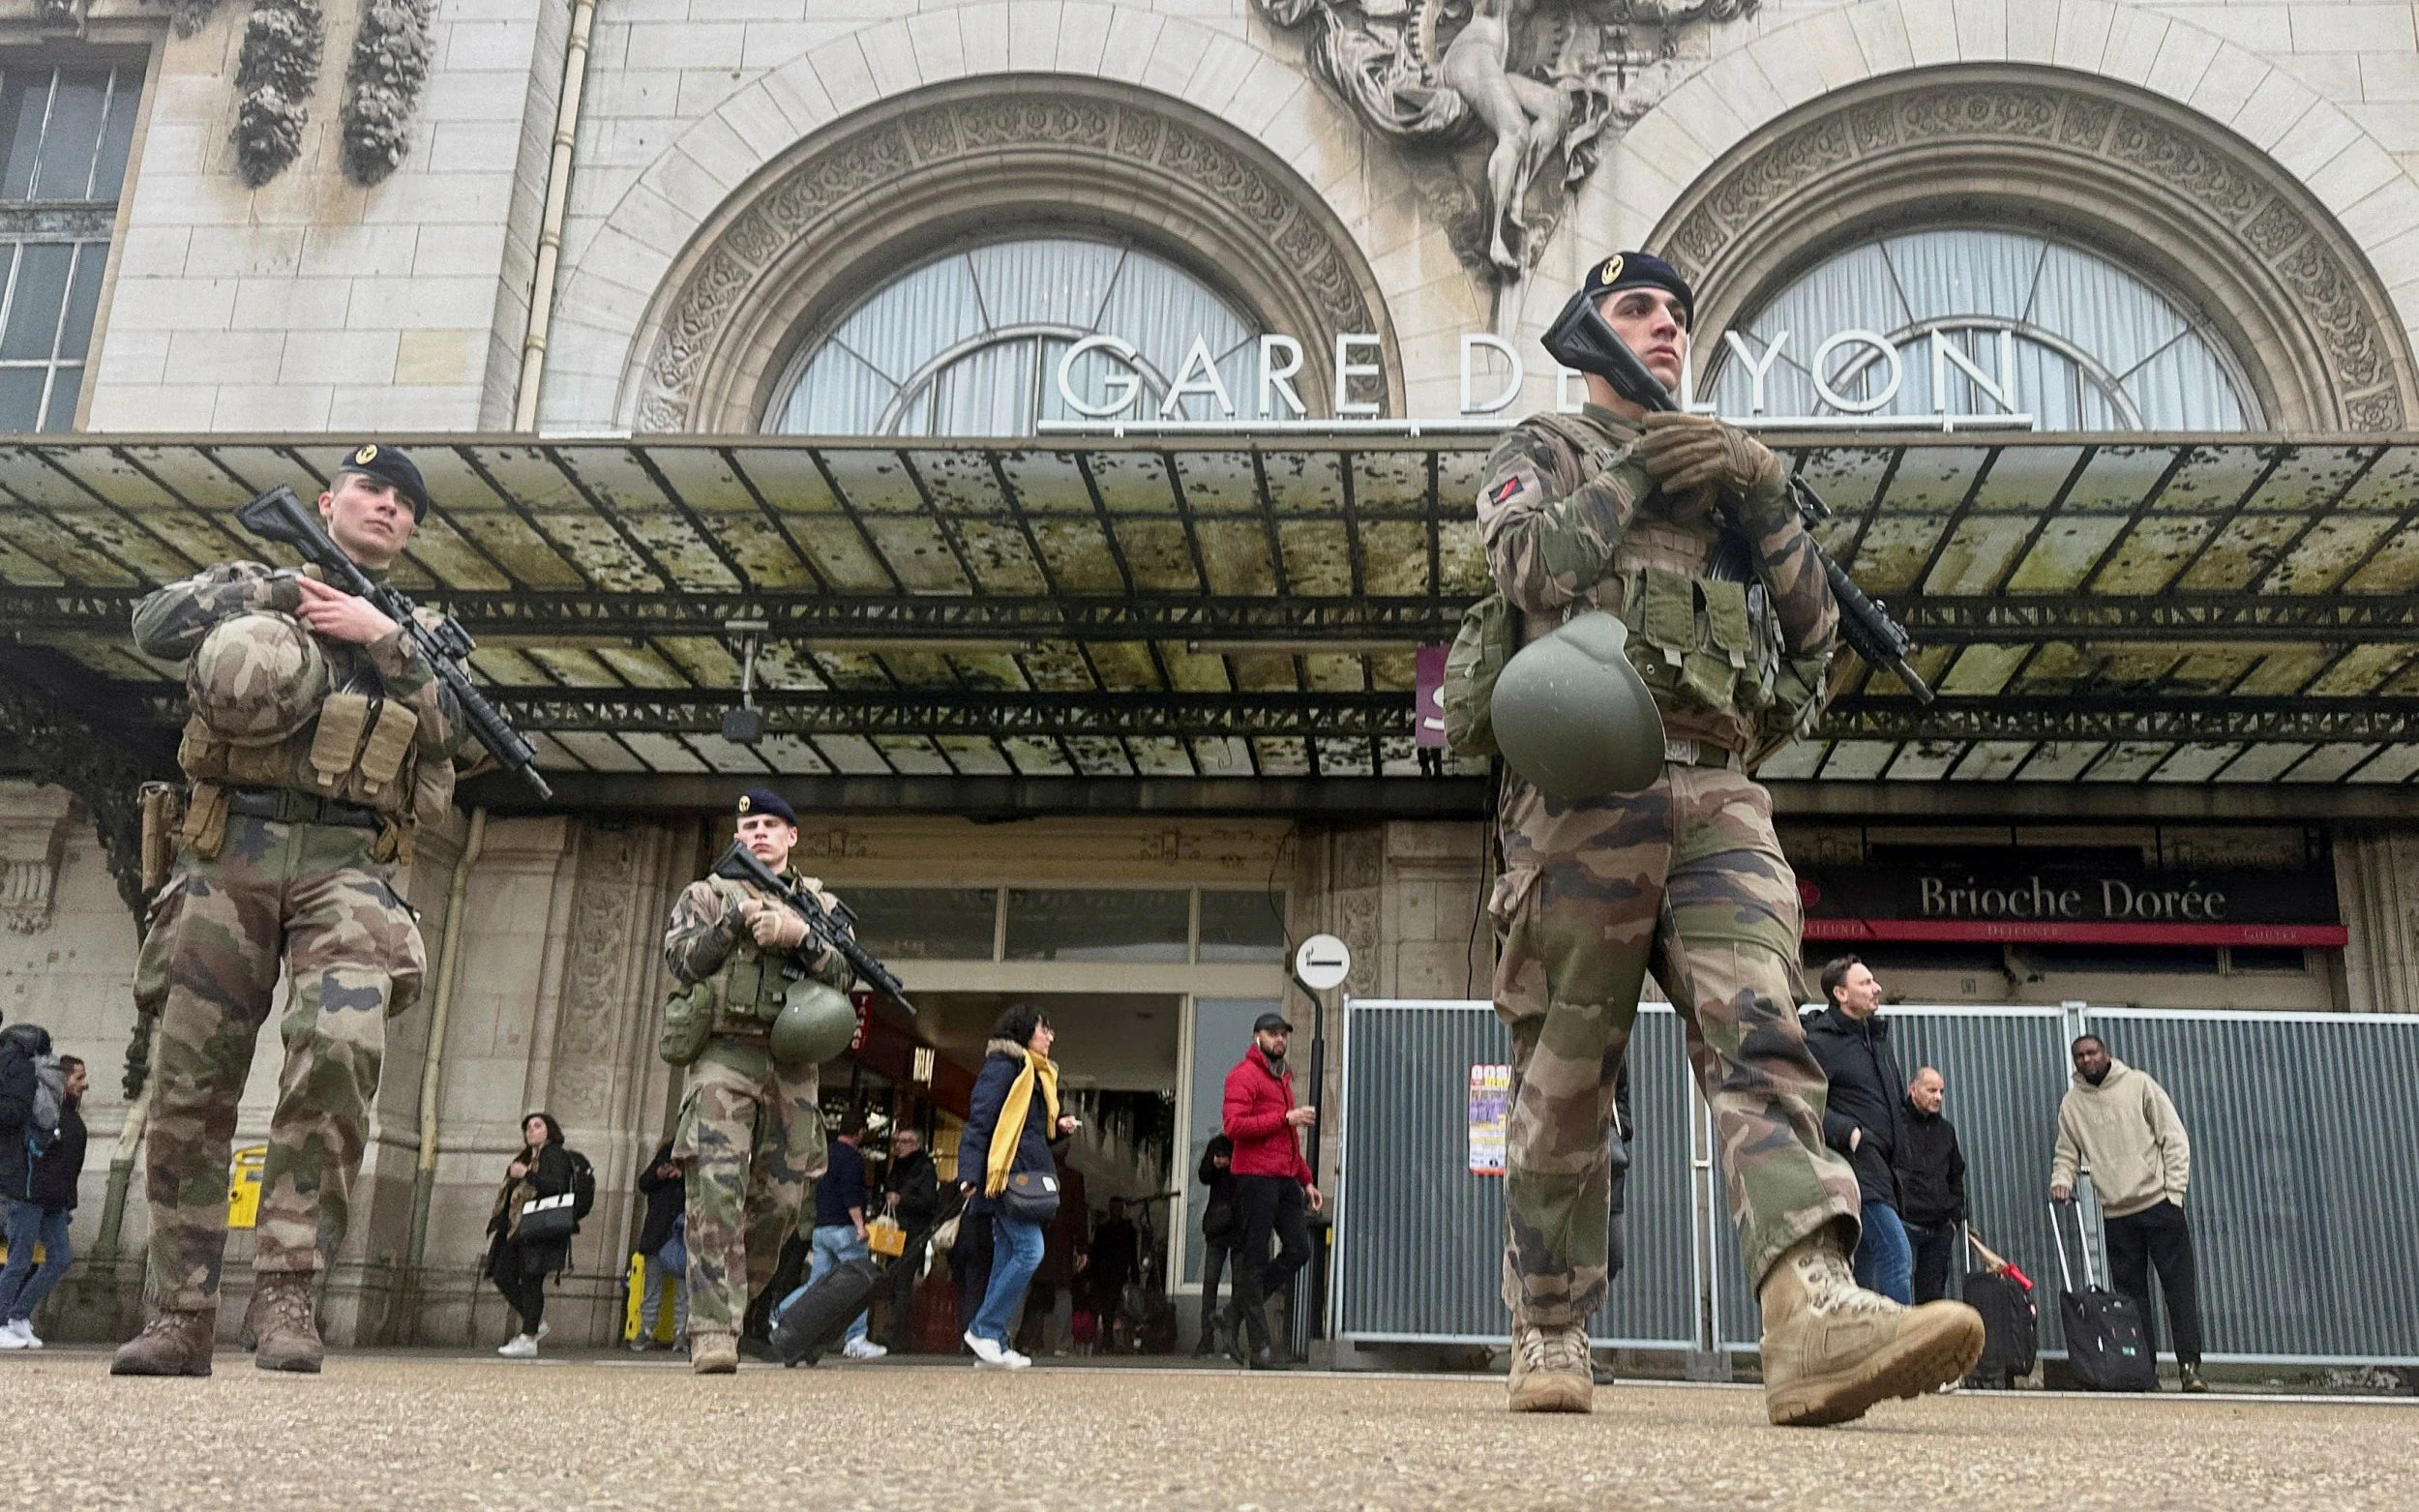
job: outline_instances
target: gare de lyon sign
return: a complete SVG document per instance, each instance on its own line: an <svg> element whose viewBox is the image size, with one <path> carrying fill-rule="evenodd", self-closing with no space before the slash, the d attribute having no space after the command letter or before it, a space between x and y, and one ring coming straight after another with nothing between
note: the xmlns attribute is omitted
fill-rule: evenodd
<svg viewBox="0 0 2419 1512"><path fill-rule="evenodd" d="M1082 420L1040 422L1042 432L1108 434L1358 430L1419 435L1421 431L1490 430L1506 428L1526 381L1527 366L1511 341L1493 334L1472 333L1460 337L1459 414L1438 419L1384 419L1378 402L1351 398L1356 379L1384 379L1382 338L1373 333L1342 333L1333 338L1331 418L1312 418L1298 384L1306 359L1302 341L1282 333L1258 337L1252 414L1242 415L1205 336L1197 335L1155 405L1149 400L1145 360L1130 341L1099 333L1073 342L1055 367L1059 400ZM1813 344L1807 368L1817 399L1836 414L1779 415L1768 411L1768 385L1773 370L1793 347L1794 332L1780 331L1758 352L1737 332L1725 332L1722 345L1744 369L1752 391L1747 425L1802 429L2033 429L2034 419L2017 400L2015 333L2000 323L1939 324L1927 329L1931 414L1884 415L1904 386L1904 363L1896 344L1882 334L1857 327L1834 332ZM1996 408L1978 413L1951 413L1946 406L1953 368ZM1563 414L1580 409L1579 373L1556 363L1556 401ZM1973 358L1951 337L1973 330L1994 336L1992 371ZM1679 399L1686 409L1711 415L1716 407L1695 398L1693 369L1684 366ZM1869 374L1876 379L1862 397L1838 392L1833 382ZM1183 406L1195 399L1207 401L1220 418L1186 419ZM1480 374L1480 352L1501 359L1502 374ZM1095 368L1091 391L1079 389L1079 366ZM1492 395L1479 392L1490 380L1498 385Z"/></svg>

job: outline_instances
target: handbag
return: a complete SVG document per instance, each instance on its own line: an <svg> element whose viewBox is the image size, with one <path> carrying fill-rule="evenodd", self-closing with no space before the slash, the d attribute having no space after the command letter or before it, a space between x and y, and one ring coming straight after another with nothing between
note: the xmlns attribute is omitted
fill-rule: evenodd
<svg viewBox="0 0 2419 1512"><path fill-rule="evenodd" d="M1060 1206L1060 1185L1055 1171L1013 1171L997 1201L1000 1214L1011 1221L1034 1224L1047 1224L1057 1217Z"/></svg>
<svg viewBox="0 0 2419 1512"><path fill-rule="evenodd" d="M567 1192L554 1196L532 1199L522 1205L520 1222L514 1237L526 1245L570 1239L576 1227L576 1194Z"/></svg>
<svg viewBox="0 0 2419 1512"><path fill-rule="evenodd" d="M876 1218L866 1226L866 1238L870 1254L889 1259L897 1259L905 1253L907 1236L905 1229L887 1216Z"/></svg>

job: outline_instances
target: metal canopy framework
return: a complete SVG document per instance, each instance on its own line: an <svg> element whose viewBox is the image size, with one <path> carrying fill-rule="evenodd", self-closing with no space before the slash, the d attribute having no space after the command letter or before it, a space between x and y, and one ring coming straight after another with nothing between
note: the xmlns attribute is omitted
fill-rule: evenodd
<svg viewBox="0 0 2419 1512"><path fill-rule="evenodd" d="M1287 436L915 443L732 437L556 442L458 435L406 440L438 503L397 579L481 639L475 664L554 769L609 772L1107 778L1421 777L1412 743L1414 648L1447 639L1487 580L1473 511L1485 437ZM1912 629L1940 701L1918 706L1895 678L1860 670L1818 731L1766 765L1773 778L2408 783L2419 760L2419 439L2168 436L1872 437L1775 438L1836 509L1824 540ZM102 696L175 721L180 681L127 643L127 614L148 588L231 556L277 556L235 527L230 512L263 486L320 482L332 453L319 437L78 438L0 443L0 636L80 663ZM769 732L752 748L721 740L718 716L738 697L732 620L766 622L755 681Z"/></svg>

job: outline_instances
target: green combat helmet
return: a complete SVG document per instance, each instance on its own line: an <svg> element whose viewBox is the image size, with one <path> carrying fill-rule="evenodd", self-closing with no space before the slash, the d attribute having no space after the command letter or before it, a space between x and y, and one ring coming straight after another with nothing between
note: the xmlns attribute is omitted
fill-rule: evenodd
<svg viewBox="0 0 2419 1512"><path fill-rule="evenodd" d="M1551 798L1581 799L1646 788L1658 780L1663 769L1665 739L1660 718L1648 688L1626 655L1627 627L1620 618L1601 610L1585 613L1520 650L1504 667L1490 702L1494 732L1504 757L1514 771Z"/></svg>
<svg viewBox="0 0 2419 1512"><path fill-rule="evenodd" d="M191 708L212 734L235 746L268 746L289 738L311 722L330 695L331 681L327 658L314 637L292 615L265 610L233 615L211 628L188 665L187 682Z"/></svg>
<svg viewBox="0 0 2419 1512"><path fill-rule="evenodd" d="M856 1010L845 994L821 981L805 980L789 985L784 1003L770 1028L769 1049L775 1063L790 1067L816 1065L835 1058L848 1049L857 1029Z"/></svg>

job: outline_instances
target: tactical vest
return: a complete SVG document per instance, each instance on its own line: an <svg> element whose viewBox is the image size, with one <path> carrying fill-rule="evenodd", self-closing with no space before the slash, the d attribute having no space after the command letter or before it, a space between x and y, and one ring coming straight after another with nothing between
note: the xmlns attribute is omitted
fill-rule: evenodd
<svg viewBox="0 0 2419 1512"><path fill-rule="evenodd" d="M1760 580L1741 582L1706 575L1716 537L1713 531L1648 516L1642 509L1632 517L1591 601L1573 601L1568 614L1600 608L1622 618L1628 632L1626 653L1656 697L1669 732L1740 752L1797 733L1818 713L1826 657L1786 655L1782 629ZM1498 592L1469 609L1448 659L1444 703L1448 746L1466 756L1496 756L1487 706L1497 675L1518 647L1554 627L1527 624ZM1584 419L1548 413L1531 417L1582 458L1612 438Z"/></svg>
<svg viewBox="0 0 2419 1512"><path fill-rule="evenodd" d="M353 691L328 694L298 728L265 737L251 733L235 737L213 727L199 700L184 727L177 761L194 788L180 839L204 860L215 857L223 841L228 788L283 788L370 809L388 821L372 852L379 859L409 859L411 829L422 820L441 821L453 796L454 765L441 750L424 749L419 713L401 699ZM351 648L331 649L331 657L343 658Z"/></svg>
<svg viewBox="0 0 2419 1512"><path fill-rule="evenodd" d="M700 985L710 986L714 1001L713 1032L755 1034L765 1033L782 1009L791 979L784 971L795 959L785 953L769 953L759 947L744 928L735 945L717 971ZM726 907L735 911L741 904L761 896L745 884L717 876L708 880L725 899Z"/></svg>

